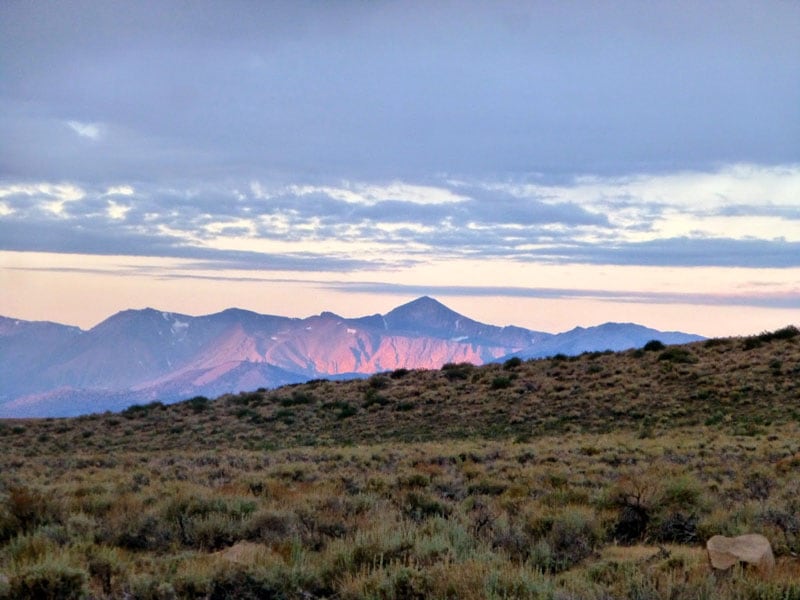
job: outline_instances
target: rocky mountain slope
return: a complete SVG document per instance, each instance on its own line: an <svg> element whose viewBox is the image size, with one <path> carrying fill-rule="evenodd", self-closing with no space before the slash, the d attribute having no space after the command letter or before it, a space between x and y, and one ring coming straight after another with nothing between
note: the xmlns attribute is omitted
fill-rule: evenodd
<svg viewBox="0 0 800 600"><path fill-rule="evenodd" d="M200 394L210 396L247 389L267 388L319 378L351 377L398 369L438 368L446 363L486 364L514 355L531 357L596 350L634 348L656 338L668 343L690 342L701 338L687 334L663 333L631 324L612 324L555 335L516 327L500 327L480 323L458 314L430 297L422 297L384 314L348 319L329 312L303 319L264 315L238 309L198 317L149 309L121 311L88 331L51 323L34 323L8 319L0 319L0 417L37 416L65 416L125 408L131 404L156 400L170 402Z"/></svg>

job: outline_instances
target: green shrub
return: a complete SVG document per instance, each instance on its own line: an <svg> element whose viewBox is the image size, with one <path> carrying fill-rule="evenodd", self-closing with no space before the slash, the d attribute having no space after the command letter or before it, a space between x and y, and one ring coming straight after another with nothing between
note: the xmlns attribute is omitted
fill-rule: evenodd
<svg viewBox="0 0 800 600"><path fill-rule="evenodd" d="M744 339L742 346L744 350L750 350L758 348L762 346L764 341L759 338L755 336L751 336Z"/></svg>
<svg viewBox="0 0 800 600"><path fill-rule="evenodd" d="M643 350L650 352L655 351L662 351L667 347L659 340L654 340L656 339L648 341L643 347Z"/></svg>
<svg viewBox="0 0 800 600"><path fill-rule="evenodd" d="M429 496L423 493L411 492L405 497L404 513L417 522L436 516L447 517L451 511L449 507Z"/></svg>
<svg viewBox="0 0 800 600"><path fill-rule="evenodd" d="M243 526L243 537L248 540L259 541L269 544L273 544L290 541L299 535L300 523L296 514L290 511L280 511L264 509L252 515Z"/></svg>
<svg viewBox="0 0 800 600"><path fill-rule="evenodd" d="M507 370L511 370L519 367L522 363L522 358L514 356L508 359L503 363L503 369Z"/></svg>
<svg viewBox="0 0 800 600"><path fill-rule="evenodd" d="M167 408L162 402L154 401L144 405L135 404L130 406L122 411L122 415L126 418L130 419L134 418L147 416L152 412L156 410L164 410Z"/></svg>
<svg viewBox="0 0 800 600"><path fill-rule="evenodd" d="M336 413L336 418L341 420L348 418L357 414L358 410L356 407L349 404L345 404L347 405L343 407Z"/></svg>
<svg viewBox="0 0 800 600"><path fill-rule="evenodd" d="M0 544L16 536L20 530L20 526L19 522L13 514L9 510L6 502L0 503Z"/></svg>
<svg viewBox="0 0 800 600"><path fill-rule="evenodd" d="M330 381L329 379L325 378L317 378L306 381L306 385L311 388L315 389L321 385ZM266 388L259 388L259 392L266 392Z"/></svg>
<svg viewBox="0 0 800 600"><path fill-rule="evenodd" d="M257 568L234 565L219 569L213 575L209 583L209 592L207 596L208 600L226 600L234 598L241 600L255 600L272 599L277 600L286 597L275 580L269 574L266 570ZM176 591L180 594L184 591L179 587Z"/></svg>
<svg viewBox="0 0 800 600"><path fill-rule="evenodd" d="M120 548L136 551L163 551L169 548L176 536L174 528L171 524L166 523L151 513L145 513L132 516L116 527L110 530L106 528L98 533L98 539L103 542L111 544Z"/></svg>
<svg viewBox="0 0 800 600"><path fill-rule="evenodd" d="M390 383L390 379L386 376L382 374L375 374L370 377L367 381L369 387L373 389L378 390L384 389L388 387Z"/></svg>
<svg viewBox="0 0 800 600"><path fill-rule="evenodd" d="M398 486L406 488L426 488L430 483L430 477L422 473L414 473L408 476L398 478Z"/></svg>
<svg viewBox="0 0 800 600"><path fill-rule="evenodd" d="M348 402L340 400L333 400L322 404L322 408L326 410L340 410L344 409L349 406L350 406Z"/></svg>
<svg viewBox="0 0 800 600"><path fill-rule="evenodd" d="M599 530L593 516L586 511L567 508L554 519L551 531L545 538L551 551L551 561L550 570L557 572L568 569L589 557L600 540Z"/></svg>
<svg viewBox="0 0 800 600"><path fill-rule="evenodd" d="M196 413L202 412L207 410L210 406L210 401L207 397L203 396L195 396L187 401L188 406Z"/></svg>
<svg viewBox="0 0 800 600"><path fill-rule="evenodd" d="M508 377L502 376L498 376L493 378L490 386L492 390L506 389L506 388L510 387L511 383L511 379Z"/></svg>
<svg viewBox="0 0 800 600"><path fill-rule="evenodd" d="M146 415L147 411L146 406L138 404L133 404L122 411L122 415L127 419L131 419Z"/></svg>
<svg viewBox="0 0 800 600"><path fill-rule="evenodd" d="M761 334L744 338L743 345L743 350L749 350L757 348L761 346L765 343L769 343L775 340L790 340L800 335L800 330L796 327L791 325L784 328L770 332L762 332Z"/></svg>
<svg viewBox="0 0 800 600"><path fill-rule="evenodd" d="M691 512L696 510L700 507L703 490L701 485L692 475L683 475L675 477L669 478L661 482L662 490L658 495L657 504L666 509L682 510Z"/></svg>
<svg viewBox="0 0 800 600"><path fill-rule="evenodd" d="M468 379L474 370L475 367L471 363L463 362L461 363L447 363L442 366L441 370L445 375L446 378L451 381Z"/></svg>
<svg viewBox="0 0 800 600"><path fill-rule="evenodd" d="M744 486L748 493L748 495L751 499L763 501L768 499L776 483L774 475L768 471L759 469L751 472L745 477Z"/></svg>
<svg viewBox="0 0 800 600"><path fill-rule="evenodd" d="M425 573L417 568L407 567L401 567L397 569L390 571L378 585L380 598L394 599L423 600L429 597L431 585Z"/></svg>
<svg viewBox="0 0 800 600"><path fill-rule="evenodd" d="M294 389L290 397L281 398L279 402L282 406L287 407L312 404L316 401L315 397L310 393L297 390Z"/></svg>
<svg viewBox="0 0 800 600"><path fill-rule="evenodd" d="M57 541L53 539L44 532L42 528L33 533L19 535L11 540L3 549L3 551L0 555L4 557L8 560L14 561L20 564L39 562L49 556L54 555L59 552L61 540Z"/></svg>
<svg viewBox="0 0 800 600"><path fill-rule="evenodd" d="M71 567L56 559L50 559L25 569L18 574L10 578L8 583L9 597L18 600L78 600L84 598L87 593L86 585L87 575L84 571Z"/></svg>
<svg viewBox="0 0 800 600"><path fill-rule="evenodd" d="M113 588L112 583L113 579L121 573L123 569L120 563L120 558L117 550L101 547L92 547L87 554L88 571L93 581L97 582L106 596L111 595Z"/></svg>
<svg viewBox="0 0 800 600"><path fill-rule="evenodd" d="M8 539L19 532L23 533L31 531L37 527L45 524L57 521L60 511L54 500L35 489L20 485L9 487L4 505L0 511L0 539Z"/></svg>
<svg viewBox="0 0 800 600"><path fill-rule="evenodd" d="M757 520L759 524L773 529L778 533L772 540L776 554L790 554L797 555L800 551L800 511L794 510L783 510L775 508L767 508L758 515Z"/></svg>
<svg viewBox="0 0 800 600"><path fill-rule="evenodd" d="M206 551L213 551L229 546L242 537L243 524L242 519L225 514L215 513L189 520L185 527L185 535L191 546Z"/></svg>
<svg viewBox="0 0 800 600"><path fill-rule="evenodd" d="M247 406L253 404L258 405L262 403L264 399L264 394L257 392L244 392L236 396L231 399L231 402L236 405Z"/></svg>
<svg viewBox="0 0 800 600"><path fill-rule="evenodd" d="M119 596L123 598L132 598L136 600L177 600L177 598L202 598L206 596L208 588L207 581L201 586L183 588L180 596L177 595L175 588L172 583L163 581L161 577L154 576L150 574L138 574L130 577L126 583L125 588L125 593ZM182 580L185 578L178 578Z"/></svg>
<svg viewBox="0 0 800 600"><path fill-rule="evenodd" d="M690 352L684 348L676 347L670 347L658 356L658 361L666 361L674 363L692 364L698 362L698 359Z"/></svg>
<svg viewBox="0 0 800 600"><path fill-rule="evenodd" d="M508 484L501 481L486 479L482 479L479 481L468 486L468 491L470 495L489 495L494 496L502 494L508 487Z"/></svg>
<svg viewBox="0 0 800 600"><path fill-rule="evenodd" d="M246 419L252 422L257 423L261 421L262 419L261 415L253 409L245 407L241 407L234 410L234 415L238 418L244 420Z"/></svg>
<svg viewBox="0 0 800 600"><path fill-rule="evenodd" d="M391 402L383 395L378 393L375 389L370 387L366 390L364 394L364 398L363 407L368 408L374 405L385 406Z"/></svg>
<svg viewBox="0 0 800 600"><path fill-rule="evenodd" d="M785 340L792 339L800 335L800 329L792 325L783 328L775 331L768 334L769 340Z"/></svg>

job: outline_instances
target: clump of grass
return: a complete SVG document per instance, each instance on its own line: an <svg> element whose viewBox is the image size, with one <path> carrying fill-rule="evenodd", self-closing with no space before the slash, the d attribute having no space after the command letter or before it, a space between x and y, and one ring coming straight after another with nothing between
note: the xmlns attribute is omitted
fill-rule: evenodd
<svg viewBox="0 0 800 600"><path fill-rule="evenodd" d="M510 387L512 380L510 377L502 376L497 376L492 379L490 387L494 390L506 389L506 388Z"/></svg>
<svg viewBox="0 0 800 600"><path fill-rule="evenodd" d="M210 401L207 397L203 396L196 396L186 401L186 404L196 413L202 412L208 410Z"/></svg>
<svg viewBox="0 0 800 600"><path fill-rule="evenodd" d="M763 332L755 336L749 336L744 339L743 348L746 350L751 350L757 348L766 343L772 342L776 340L791 340L800 335L800 329L792 325L770 332Z"/></svg>
<svg viewBox="0 0 800 600"><path fill-rule="evenodd" d="M85 597L87 593L87 572L74 567L62 560L48 557L41 561L23 568L8 580L6 598L18 600L79 600Z"/></svg>
<svg viewBox="0 0 800 600"><path fill-rule="evenodd" d="M674 363L691 364L697 363L698 359L691 352L684 348L678 347L670 347L658 356L658 361L666 361Z"/></svg>
<svg viewBox="0 0 800 600"><path fill-rule="evenodd" d="M442 366L441 370L445 375L447 379L451 381L468 379L472 374L475 368L471 363L447 363Z"/></svg>

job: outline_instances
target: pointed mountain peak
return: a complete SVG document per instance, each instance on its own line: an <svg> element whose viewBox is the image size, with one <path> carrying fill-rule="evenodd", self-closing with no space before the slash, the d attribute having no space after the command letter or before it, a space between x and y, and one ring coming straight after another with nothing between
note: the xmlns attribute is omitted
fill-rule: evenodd
<svg viewBox="0 0 800 600"><path fill-rule="evenodd" d="M400 311L406 312L415 311L422 311L441 312L445 311L449 313L457 314L439 301L429 296L425 295L400 306L391 311L389 314Z"/></svg>
<svg viewBox="0 0 800 600"><path fill-rule="evenodd" d="M325 319L330 319L341 320L342 318L341 316L333 312L329 311L324 311L319 314L318 318Z"/></svg>
<svg viewBox="0 0 800 600"><path fill-rule="evenodd" d="M386 314L384 318L388 327L411 331L428 332L456 329L459 321L466 322L470 320L457 313L433 298L427 296L423 296L398 307Z"/></svg>
<svg viewBox="0 0 800 600"><path fill-rule="evenodd" d="M162 329L169 329L179 323L188 323L195 318L179 313L162 311L148 307L141 309L127 309L116 313L92 328L92 333L100 335L111 335L113 331L120 335L137 332L141 334L146 331L154 331Z"/></svg>

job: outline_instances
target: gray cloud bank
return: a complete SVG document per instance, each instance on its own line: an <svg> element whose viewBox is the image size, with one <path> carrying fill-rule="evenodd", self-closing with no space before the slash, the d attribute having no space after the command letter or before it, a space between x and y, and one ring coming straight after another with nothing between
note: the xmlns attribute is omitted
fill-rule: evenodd
<svg viewBox="0 0 800 600"><path fill-rule="evenodd" d="M800 267L800 145L800 4L792 2L562 3L283 2L61 1L34 3L10 0L0 6L0 223L0 249L186 258L204 267L251 270L332 271L403 267L435 257L622 265ZM741 220L753 219L753 228L742 233ZM230 240L252 241L252 250Z"/></svg>
<svg viewBox="0 0 800 600"><path fill-rule="evenodd" d="M800 86L798 75L800 7L794 2L768 2L578 3L281 2L65 1L34 3L11 0L0 6L0 35L5 45L0 62L0 174L5 177L98 182L136 177L154 181L191 180L211 174L309 180L326 177L415 179L441 172L482 176L539 172L550 174L651 172L741 162L774 164L798 161Z"/></svg>

